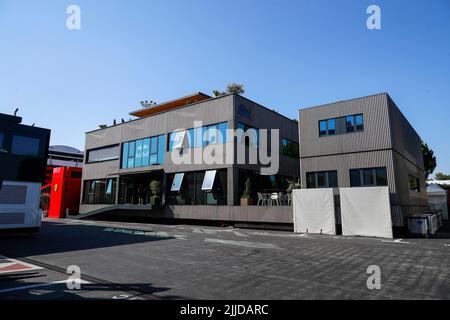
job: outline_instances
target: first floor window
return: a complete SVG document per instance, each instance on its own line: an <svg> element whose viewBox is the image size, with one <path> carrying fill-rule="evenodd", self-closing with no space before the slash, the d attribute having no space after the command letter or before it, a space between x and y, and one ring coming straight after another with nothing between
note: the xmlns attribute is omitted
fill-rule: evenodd
<svg viewBox="0 0 450 320"><path fill-rule="evenodd" d="M410 174L409 177L409 188L411 191L420 192L420 180L416 177Z"/></svg>
<svg viewBox="0 0 450 320"><path fill-rule="evenodd" d="M184 177L184 173L176 173L174 179L170 191L180 191L181 185Z"/></svg>
<svg viewBox="0 0 450 320"><path fill-rule="evenodd" d="M83 201L84 204L115 204L116 184L116 179L99 179L97 180L89 180L84 182L84 186Z"/></svg>
<svg viewBox="0 0 450 320"><path fill-rule="evenodd" d="M379 168L374 168L352 169L350 171L350 187L359 187L382 186L388 186L386 167L381 167Z"/></svg>
<svg viewBox="0 0 450 320"><path fill-rule="evenodd" d="M306 179L307 187L308 189L317 188L337 188L338 184L337 171L323 171L319 172L310 172L306 173Z"/></svg>
<svg viewBox="0 0 450 320"><path fill-rule="evenodd" d="M147 138L123 143L122 150L122 169L131 168L145 167L155 165L159 165L163 164L164 159L165 141L165 136L163 135Z"/></svg>
<svg viewBox="0 0 450 320"><path fill-rule="evenodd" d="M202 186L202 190L210 190L213 188L215 177L217 171L215 170L211 171L207 171L205 174L205 175Z"/></svg>

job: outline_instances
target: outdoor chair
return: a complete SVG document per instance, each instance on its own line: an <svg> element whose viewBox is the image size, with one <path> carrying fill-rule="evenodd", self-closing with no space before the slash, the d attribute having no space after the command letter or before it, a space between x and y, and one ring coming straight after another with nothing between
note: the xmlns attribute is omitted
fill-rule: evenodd
<svg viewBox="0 0 450 320"><path fill-rule="evenodd" d="M263 206L268 204L268 200L267 199L262 193L258 192L257 195L258 196L258 200L257 205L260 206L258 205L263 205Z"/></svg>

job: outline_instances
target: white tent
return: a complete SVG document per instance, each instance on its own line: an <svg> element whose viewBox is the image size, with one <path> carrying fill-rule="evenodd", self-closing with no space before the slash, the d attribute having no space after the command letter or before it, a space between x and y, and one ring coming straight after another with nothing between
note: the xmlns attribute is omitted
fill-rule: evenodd
<svg viewBox="0 0 450 320"><path fill-rule="evenodd" d="M445 190L437 184L432 183L427 186L427 188L428 202L430 207L433 209L438 210L442 210L442 215L443 219L448 220L447 195L446 190Z"/></svg>

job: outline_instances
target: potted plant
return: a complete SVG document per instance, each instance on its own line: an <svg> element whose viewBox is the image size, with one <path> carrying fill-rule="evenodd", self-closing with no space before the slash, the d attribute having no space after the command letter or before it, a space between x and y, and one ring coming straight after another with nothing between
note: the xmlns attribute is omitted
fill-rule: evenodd
<svg viewBox="0 0 450 320"><path fill-rule="evenodd" d="M286 190L287 193L293 193L291 192L295 189L300 189L301 187L300 179L298 179L298 181L286 179L288 184L288 186Z"/></svg>
<svg viewBox="0 0 450 320"><path fill-rule="evenodd" d="M254 204L253 200L251 197L252 190L252 186L250 178L248 177L245 182L245 189L242 196L241 197L240 202L241 206L249 206Z"/></svg>
<svg viewBox="0 0 450 320"><path fill-rule="evenodd" d="M161 191L161 182L157 180L152 180L154 181L151 181L149 186L151 192L150 203L152 206L156 206L161 204L161 199L160 195Z"/></svg>

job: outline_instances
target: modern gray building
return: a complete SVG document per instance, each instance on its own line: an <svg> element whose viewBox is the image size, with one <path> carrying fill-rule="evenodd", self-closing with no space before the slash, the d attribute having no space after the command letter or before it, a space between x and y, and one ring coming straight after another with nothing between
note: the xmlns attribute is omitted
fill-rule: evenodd
<svg viewBox="0 0 450 320"><path fill-rule="evenodd" d="M287 206L257 206L258 194L278 192L286 193L289 181L297 180L300 175L299 165L298 122L236 94L213 98L201 92L188 96L131 112L137 119L102 128L86 133L84 166L80 213L108 211L133 212L155 217L243 222L276 223L292 223L292 209ZM235 150L239 144L244 144L247 153L260 147L259 129L279 129L280 136L279 173L268 177L259 173L261 165L232 163L214 164L197 163L189 164L175 164L172 158L172 152L201 150L211 145L231 146ZM235 136L232 140L225 137L225 129L255 129L256 136ZM250 201L241 206L241 198L250 180Z"/></svg>
<svg viewBox="0 0 450 320"><path fill-rule="evenodd" d="M391 209L394 226L404 226L406 216L422 211L427 207L427 200L423 158L421 148L421 139L387 93L383 93L375 95L306 108L299 111L300 161L302 188L381 186L389 186L391 198ZM335 194L339 193L336 188Z"/></svg>

